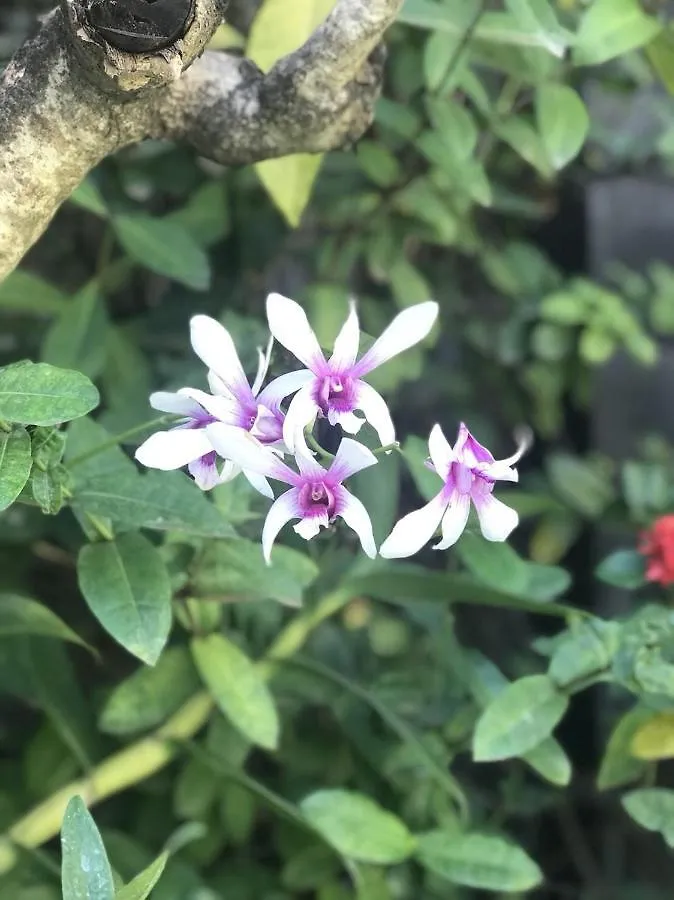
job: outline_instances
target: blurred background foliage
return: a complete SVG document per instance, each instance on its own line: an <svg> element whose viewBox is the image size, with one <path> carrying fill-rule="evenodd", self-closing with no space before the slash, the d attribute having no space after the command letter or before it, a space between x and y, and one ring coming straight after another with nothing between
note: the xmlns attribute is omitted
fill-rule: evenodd
<svg viewBox="0 0 674 900"><path fill-rule="evenodd" d="M593 259L588 200L594 184L660 178L665 196L674 160L674 12L662 0L408 0L389 35L385 85L373 127L355 147L320 158L298 157L230 171L173 144L149 142L111 157L75 192L19 269L0 285L0 360L28 358L83 372L99 386L103 403L94 418L70 425L63 469L61 445L31 477L32 501L0 514L0 557L7 624L0 608L0 829L0 900L51 900L60 896L57 846L42 843L59 828L24 814L125 747L94 814L119 888L168 847L172 856L151 897L161 900L461 900L475 896L655 900L671 894L674 799L667 759L674 754L674 627L665 591L644 585L636 534L674 506L672 415L663 406L629 411L630 396L600 389L606 372L621 366L628 381L647 376L672 407L666 355L674 330L674 261L643 250L641 262ZM488 546L471 532L446 556L427 552L405 568L363 567L346 535L323 537L307 547L290 535L272 570L263 570L257 542L263 505L238 480L213 492L220 526L200 506L189 521L146 537L126 529L162 526L83 496L99 477L133 478L120 455L79 469L72 506L69 459L150 419L149 391L204 383L187 341L189 319L196 311L219 317L233 333L249 371L266 336L262 305L270 289L301 300L324 346L335 337L351 295L357 297L364 331L376 336L399 309L432 297L441 305L440 325L425 344L388 363L371 378L392 406L404 452L356 479L379 538L428 491L425 437L436 420L450 433L463 419L482 442L507 454L512 428L526 421L536 430L536 445L522 467L522 485L506 497L523 517L512 546ZM106 634L106 599L86 591L84 570L105 570L105 543L84 544L107 524L119 527L125 550L157 565L175 617L168 647L143 647L136 661ZM327 0L267 0L245 30L222 26L213 47L247 53L263 68L302 42L333 4ZM236 649L259 661L283 723L279 745L247 723L230 686L248 672ZM0 56L6 60L50 4L6 1L0 12ZM29 626L11 607L15 596L33 598L65 620L97 655L54 638L75 639L54 625ZM194 708L207 727L194 738L169 725L203 682L227 716ZM627 451L610 449L599 428L607 406L639 422ZM100 857L97 832L80 807L70 808L68 834ZM654 208L652 227L671 243L672 229ZM271 373L288 363L277 346ZM518 688L494 706L511 679Z"/></svg>

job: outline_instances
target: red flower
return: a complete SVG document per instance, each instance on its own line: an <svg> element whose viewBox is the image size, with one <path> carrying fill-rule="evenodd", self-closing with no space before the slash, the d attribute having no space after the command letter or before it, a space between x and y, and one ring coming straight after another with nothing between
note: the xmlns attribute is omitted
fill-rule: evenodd
<svg viewBox="0 0 674 900"><path fill-rule="evenodd" d="M674 515L666 515L659 518L654 524L649 531L642 533L639 551L648 557L646 572L646 580L666 585L674 583Z"/></svg>

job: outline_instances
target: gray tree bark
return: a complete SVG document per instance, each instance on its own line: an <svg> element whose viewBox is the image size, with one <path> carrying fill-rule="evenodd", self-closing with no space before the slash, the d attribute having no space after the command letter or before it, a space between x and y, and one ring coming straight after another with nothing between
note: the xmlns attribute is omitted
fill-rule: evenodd
<svg viewBox="0 0 674 900"><path fill-rule="evenodd" d="M339 148L356 140L370 125L381 82L383 52L377 47L402 4L402 0L338 0L334 10L301 49L279 61L266 75L245 57L203 50L224 16L226 0L195 0L194 13L183 36L170 46L155 52L131 53L116 49L96 32L87 18L88 0L61 0L61 6L46 16L37 34L23 45L9 63L0 81L0 281L9 274L45 229L61 204L99 161L123 147L154 137L188 142L204 156L227 165L241 165L298 152L316 153ZM234 10L243 22L257 6L256 0L233 0Z"/></svg>

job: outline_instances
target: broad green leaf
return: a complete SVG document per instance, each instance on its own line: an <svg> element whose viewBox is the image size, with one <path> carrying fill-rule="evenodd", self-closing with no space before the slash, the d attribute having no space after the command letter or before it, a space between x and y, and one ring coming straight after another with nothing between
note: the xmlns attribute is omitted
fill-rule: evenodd
<svg viewBox="0 0 674 900"><path fill-rule="evenodd" d="M103 706L99 721L100 730L111 734L126 735L152 728L161 723L179 708L199 688L199 681L188 650L184 647L170 647L163 652L154 667L142 667L115 687Z"/></svg>
<svg viewBox="0 0 674 900"><path fill-rule="evenodd" d="M62 865L61 872L61 880L63 900L114 900L115 893L112 872L99 830L81 798L75 795L69 802L64 815L61 832Z"/></svg>
<svg viewBox="0 0 674 900"><path fill-rule="evenodd" d="M97 406L100 398L97 390L88 378L80 372L57 368L44 363L20 362L0 370L0 418L21 424L56 425L85 415Z"/></svg>
<svg viewBox="0 0 674 900"><path fill-rule="evenodd" d="M569 86L560 84L546 84L538 87L536 94L536 113L539 132L549 160L555 170L561 169L577 156L586 140L590 125L589 117L585 104L577 92Z"/></svg>
<svg viewBox="0 0 674 900"><path fill-rule="evenodd" d="M620 550L614 552L605 558L595 569L595 576L604 582L625 589L636 589L643 586L646 582L645 575L645 557L635 550Z"/></svg>
<svg viewBox="0 0 674 900"><path fill-rule="evenodd" d="M110 635L130 652L149 665L156 663L168 637L171 625L171 586L167 570L159 552L145 537L136 533L129 533L109 542L85 545L80 552L77 565L79 586L92 612Z"/></svg>
<svg viewBox="0 0 674 900"><path fill-rule="evenodd" d="M554 171L549 159L542 138L530 122L520 116L512 116L502 121L498 122L494 125L494 130L498 137L507 143L519 155L545 177L550 177Z"/></svg>
<svg viewBox="0 0 674 900"><path fill-rule="evenodd" d="M452 103L444 99L429 97L426 103L431 120L450 155L457 160L466 161L473 155L479 139L479 130L474 117L462 106L458 102Z"/></svg>
<svg viewBox="0 0 674 900"><path fill-rule="evenodd" d="M527 563L505 542L491 542L476 534L469 532L465 532L456 546L456 550L462 561L474 576L488 586L514 594L524 593L528 579Z"/></svg>
<svg viewBox="0 0 674 900"><path fill-rule="evenodd" d="M168 860L168 853L164 852L158 858L126 885L115 894L114 900L147 900L162 874Z"/></svg>
<svg viewBox="0 0 674 900"><path fill-rule="evenodd" d="M646 46L646 53L653 67L670 94L674 94L674 30L670 24ZM664 321L668 324L671 320L671 310L666 308L667 304L663 304L661 310ZM671 327L663 329L667 333L671 333Z"/></svg>
<svg viewBox="0 0 674 900"><path fill-rule="evenodd" d="M473 753L475 761L482 762L505 759L522 754L534 748L547 738L563 716L568 706L568 697L560 693L547 675L532 675L519 679L512 683L489 704L478 721L473 738Z"/></svg>
<svg viewBox="0 0 674 900"><path fill-rule="evenodd" d="M284 887L291 891L299 892L319 889L326 883L339 874L340 868L339 859L331 848L322 843L308 843L286 861L281 874L281 880Z"/></svg>
<svg viewBox="0 0 674 900"><path fill-rule="evenodd" d="M394 865L407 859L415 849L416 841L403 822L391 813L383 809L369 797L350 791L338 789L325 789L314 792L300 802L300 811L321 836L341 854L351 859L383 865Z"/></svg>
<svg viewBox="0 0 674 900"><path fill-rule="evenodd" d="M57 366L75 369L92 378L99 376L105 361L108 321L103 300L95 283L75 296L48 331L43 344L41 356L44 362Z"/></svg>
<svg viewBox="0 0 674 900"><path fill-rule="evenodd" d="M54 613L46 607L31 599L11 594L3 593L0 597L0 637L6 637L24 634L42 637L49 637L74 643L87 648L86 643Z"/></svg>
<svg viewBox="0 0 674 900"><path fill-rule="evenodd" d="M516 21L528 31L538 36L541 46L548 50L553 55L561 58L574 37L559 24L552 6L549 0L506 0L506 4Z"/></svg>
<svg viewBox="0 0 674 900"><path fill-rule="evenodd" d="M623 796L622 803L625 809L634 821L649 831L660 833L670 847L674 849L674 790L654 787L634 790Z"/></svg>
<svg viewBox="0 0 674 900"><path fill-rule="evenodd" d="M548 673L553 682L560 688L570 687L572 684L599 674L609 669L619 646L620 636L620 626L614 622L607 622L597 618L575 623L559 640L551 657Z"/></svg>
<svg viewBox="0 0 674 900"><path fill-rule="evenodd" d="M384 144L368 140L359 141L356 149L359 166L367 177L375 184L383 188L390 188L402 179L401 164L393 153Z"/></svg>
<svg viewBox="0 0 674 900"><path fill-rule="evenodd" d="M0 284L0 310L4 309L28 315L51 316L57 315L67 308L69 302L65 294L59 289L35 274L24 270L15 270L6 277Z"/></svg>
<svg viewBox="0 0 674 900"><path fill-rule="evenodd" d="M292 14L288 16L288 8L285 0L265 0L253 22L248 39L247 54L263 71L268 71L277 60L295 50L305 42L334 6L335 0L294 0ZM296 227L309 200L314 182L322 161L322 155L298 154L257 163L254 169L274 203L291 226Z"/></svg>
<svg viewBox="0 0 674 900"><path fill-rule="evenodd" d="M636 706L620 718L614 727L605 750L597 777L597 788L602 791L622 786L636 780L642 776L646 768L646 763L642 760L635 758L631 751L632 739L642 725L653 717L653 711L640 706Z"/></svg>
<svg viewBox="0 0 674 900"><path fill-rule="evenodd" d="M180 472L163 472L151 471L141 475L133 466L122 473L120 464L118 471L103 475L92 475L81 480L76 477L72 503L76 510L110 518L116 525L127 529L138 528L186 532L198 536L227 538L233 535L233 530L203 492L199 490L189 477ZM77 467L73 472L77 476L83 474ZM112 465L112 453L108 458Z"/></svg>
<svg viewBox="0 0 674 900"><path fill-rule="evenodd" d="M419 836L417 856L423 867L455 884L498 892L517 892L530 890L542 882L543 875L537 864L518 846L500 837L476 833L458 834L454 832L435 831Z"/></svg>
<svg viewBox="0 0 674 900"><path fill-rule="evenodd" d="M174 221L156 218L142 214L115 216L111 221L119 242L130 257L140 264L159 274L173 279L195 290L205 290L209 287L211 276L209 260L204 251L185 228Z"/></svg>
<svg viewBox="0 0 674 900"><path fill-rule="evenodd" d="M601 514L616 495L609 478L587 461L567 453L553 453L546 459L546 468L552 487L562 500L574 510L589 518L595 518Z"/></svg>
<svg viewBox="0 0 674 900"><path fill-rule="evenodd" d="M670 711L664 711L654 715L639 726L633 736L630 746L631 753L638 759L648 761L674 758L674 713Z"/></svg>
<svg viewBox="0 0 674 900"><path fill-rule="evenodd" d="M655 19L644 12L639 0L595 0L584 12L577 34L572 54L575 65L598 65L647 44L661 31L662 25Z"/></svg>
<svg viewBox="0 0 674 900"><path fill-rule="evenodd" d="M219 708L250 741L268 750L276 749L278 743L280 723L272 695L255 664L233 643L221 634L212 634L206 637L193 639L192 652L197 669Z"/></svg>
<svg viewBox="0 0 674 900"><path fill-rule="evenodd" d="M225 596L234 599L272 599L289 606L301 606L304 590L318 577L318 567L307 555L291 548L282 546L275 547L270 566L262 565L261 547L259 543L238 538L233 540L209 542L194 572L193 587L195 594Z"/></svg>
<svg viewBox="0 0 674 900"><path fill-rule="evenodd" d="M66 501L65 490L70 482L68 473L64 466L57 465L45 470L33 468L30 481L31 492L35 501L45 515L56 515L63 507Z"/></svg>
<svg viewBox="0 0 674 900"><path fill-rule="evenodd" d="M177 224L188 231L201 247L209 247L225 238L229 232L231 225L226 186L224 180L209 181L191 194L185 206L167 216L166 220Z"/></svg>
<svg viewBox="0 0 674 900"><path fill-rule="evenodd" d="M11 431L0 431L0 511L7 509L17 498L25 486L29 478L32 466L31 439L26 430L22 428L16 428Z"/></svg>
<svg viewBox="0 0 674 900"><path fill-rule="evenodd" d="M70 202L102 218L108 217L108 210L104 198L95 183L91 178L87 178L77 186L68 198Z"/></svg>

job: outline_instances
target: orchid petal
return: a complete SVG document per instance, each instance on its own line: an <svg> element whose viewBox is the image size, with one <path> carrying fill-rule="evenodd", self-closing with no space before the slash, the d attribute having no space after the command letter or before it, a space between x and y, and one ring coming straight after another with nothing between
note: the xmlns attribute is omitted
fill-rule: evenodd
<svg viewBox="0 0 674 900"><path fill-rule="evenodd" d="M481 464L489 464L494 462L494 458L490 451L476 440L463 421L460 425L457 440L454 446L454 454L460 461L471 468L479 466Z"/></svg>
<svg viewBox="0 0 674 900"><path fill-rule="evenodd" d="M270 499L274 500L274 493L269 483L265 477L248 469L243 469L243 474L254 489L264 496Z"/></svg>
<svg viewBox="0 0 674 900"><path fill-rule="evenodd" d="M194 418L198 417L202 412L198 404L188 397L180 392L177 393L162 391L151 393L149 401L151 407L159 411Z"/></svg>
<svg viewBox="0 0 674 900"><path fill-rule="evenodd" d="M482 463L476 468L492 480L503 480L513 482L517 482L519 479L518 471L511 467L515 463L519 461L522 456L529 448L532 442L532 435L531 430L527 429L518 435L518 446L516 451L510 457L490 463Z"/></svg>
<svg viewBox="0 0 674 900"><path fill-rule="evenodd" d="M180 468L212 452L213 448L206 434L204 429L177 429L173 430L157 432L151 436L136 449L135 458L144 466L168 471Z"/></svg>
<svg viewBox="0 0 674 900"><path fill-rule="evenodd" d="M450 503L442 519L442 540L432 549L440 550L444 550L455 544L465 529L470 510L470 495L460 493L456 490L452 496Z"/></svg>
<svg viewBox="0 0 674 900"><path fill-rule="evenodd" d="M241 473L241 467L232 461L227 459L223 464L220 475L220 483L226 483L231 481Z"/></svg>
<svg viewBox="0 0 674 900"><path fill-rule="evenodd" d="M296 464L302 476L324 480L327 474L326 470L321 466L308 446L305 438L304 431L300 429L295 433L294 440L294 452Z"/></svg>
<svg viewBox="0 0 674 900"><path fill-rule="evenodd" d="M445 437L440 425L436 424L431 431L428 443L430 456L435 470L443 480L447 478L450 466L456 459L455 454L451 446Z"/></svg>
<svg viewBox="0 0 674 900"><path fill-rule="evenodd" d="M268 370L270 362L273 343L273 336L270 336L265 353L258 347L258 369L253 383L251 389L254 396L257 396L260 391Z"/></svg>
<svg viewBox="0 0 674 900"><path fill-rule="evenodd" d="M203 491L208 491L218 486L221 482L221 478L218 472L215 453L211 452L205 456L193 461L188 464L188 470L194 479L197 486Z"/></svg>
<svg viewBox="0 0 674 900"><path fill-rule="evenodd" d="M482 533L486 540L499 542L505 541L517 525L519 520L518 513L494 497L490 492L477 497L473 495L473 501L475 505Z"/></svg>
<svg viewBox="0 0 674 900"><path fill-rule="evenodd" d="M328 472L331 482L340 483L354 474L377 463L377 459L371 451L360 443L349 438L343 438Z"/></svg>
<svg viewBox="0 0 674 900"><path fill-rule="evenodd" d="M230 401L227 397L221 396L216 396L195 388L182 388L178 393L199 404L200 410L199 414L193 417L198 420L205 418L204 414L204 410L211 416L223 421L233 424L240 415L240 407L238 403Z"/></svg>
<svg viewBox="0 0 674 900"><path fill-rule="evenodd" d="M355 303L352 299L349 303L348 316L336 338L332 355L329 361L329 366L332 371L339 372L346 372L352 367L358 354L360 333L358 316Z"/></svg>
<svg viewBox="0 0 674 900"><path fill-rule="evenodd" d="M310 516L301 519L298 523L293 526L294 531L306 540L310 540L319 534L321 526L328 527L329 523L327 514L322 515Z"/></svg>
<svg viewBox="0 0 674 900"><path fill-rule="evenodd" d="M380 555L385 558L399 558L411 556L419 551L432 537L439 525L448 504L444 491L440 491L429 503L399 520L380 548Z"/></svg>
<svg viewBox="0 0 674 900"><path fill-rule="evenodd" d="M319 410L312 393L312 385L307 385L298 391L291 402L286 414L283 426L283 440L289 450L293 453L295 435L314 422Z"/></svg>
<svg viewBox="0 0 674 900"><path fill-rule="evenodd" d="M430 332L437 318L439 307L434 301L428 301L407 308L397 315L372 346L354 366L353 373L354 377L361 377L403 351L423 340Z"/></svg>
<svg viewBox="0 0 674 900"><path fill-rule="evenodd" d="M299 477L270 450L262 445L244 429L222 423L215 423L207 426L205 430L214 450L225 459L231 460L240 466L243 470L274 478L290 484L295 484Z"/></svg>
<svg viewBox="0 0 674 900"><path fill-rule="evenodd" d="M203 315L196 315L190 319L191 341L194 351L209 369L215 373L234 396L242 402L252 398L252 393L237 353L233 340L225 327L213 318Z"/></svg>
<svg viewBox="0 0 674 900"><path fill-rule="evenodd" d="M377 552L370 516L362 502L356 497L341 486L338 492L338 514L358 536L364 552L371 558L376 558Z"/></svg>
<svg viewBox="0 0 674 900"><path fill-rule="evenodd" d="M282 375L270 382L259 395L257 399L258 403L273 409L286 397L296 392L314 379L313 373L307 369L302 369Z"/></svg>
<svg viewBox="0 0 674 900"><path fill-rule="evenodd" d="M351 412L340 411L333 409L329 409L327 416L328 420L331 425L339 425L346 432L350 434L357 434L365 423L366 419L360 417Z"/></svg>
<svg viewBox="0 0 674 900"><path fill-rule="evenodd" d="M382 447L395 442L395 428L386 402L376 390L362 381L358 381L357 388L356 407L363 412L367 420L377 433Z"/></svg>
<svg viewBox="0 0 674 900"><path fill-rule="evenodd" d="M299 506L298 491L293 488L278 497L269 509L262 531L262 544L264 559L269 565L273 544L278 534L284 525L293 518L300 518L301 514Z"/></svg>
<svg viewBox="0 0 674 900"><path fill-rule="evenodd" d="M291 352L308 368L315 372L326 365L325 359L315 334L310 325L303 309L298 303L277 293L273 293L268 296L266 305L268 322L270 330L275 339Z"/></svg>
<svg viewBox="0 0 674 900"><path fill-rule="evenodd" d="M209 370L207 377L210 389L216 395L221 396L235 403L238 403L236 396L217 374L211 370Z"/></svg>

